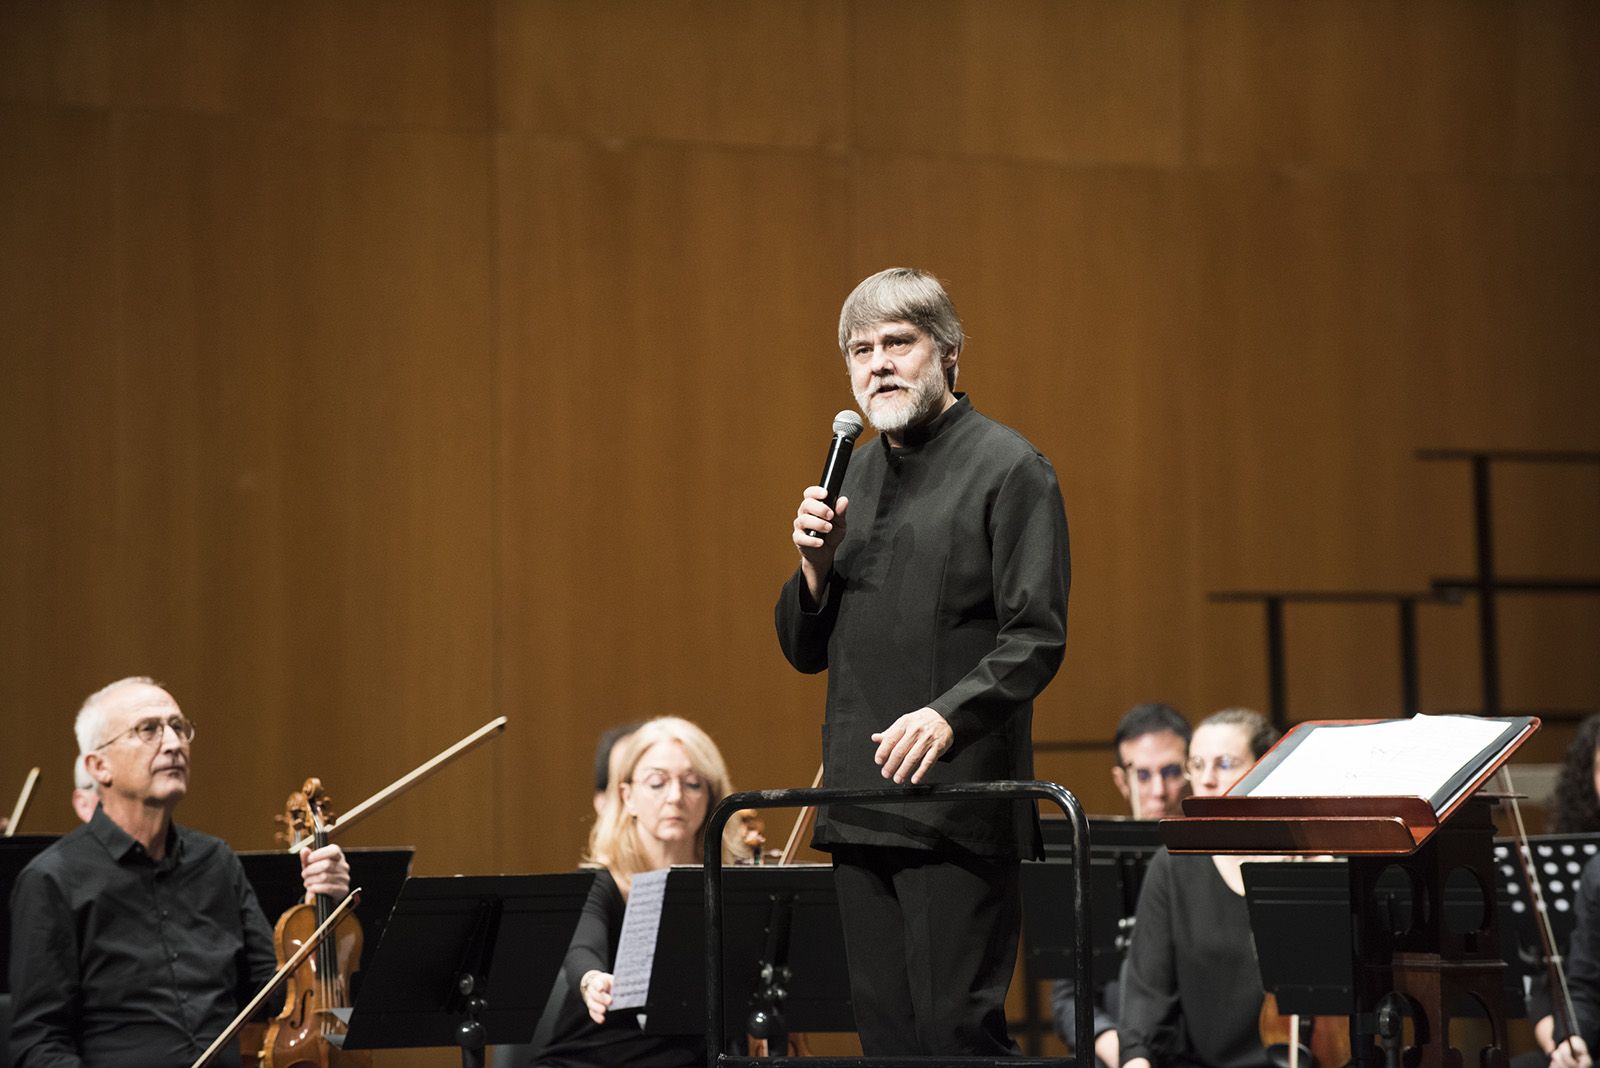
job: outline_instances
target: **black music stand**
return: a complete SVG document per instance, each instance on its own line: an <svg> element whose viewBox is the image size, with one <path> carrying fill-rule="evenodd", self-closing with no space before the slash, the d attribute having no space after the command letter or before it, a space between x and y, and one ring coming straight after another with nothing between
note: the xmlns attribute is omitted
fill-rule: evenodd
<svg viewBox="0 0 1600 1068"><path fill-rule="evenodd" d="M1264 989L1276 996L1279 1010L1284 1014L1348 1016L1354 1004L1353 978L1355 969L1351 931L1348 862L1340 860L1323 863L1246 863L1241 866L1251 927Z"/></svg>
<svg viewBox="0 0 1600 1068"><path fill-rule="evenodd" d="M1126 949L1143 876L1151 858L1162 846L1158 820L1092 817L1088 819L1090 847L1089 893L1091 900L1105 904L1093 913L1090 932L1091 968L1097 992L1118 975ZM1060 909L1060 902L1072 898L1071 826L1065 819L1041 819L1046 859L1022 863L1021 876L1024 922L1024 963L1031 978L1047 979L1072 977L1075 958L1072 915Z"/></svg>
<svg viewBox="0 0 1600 1068"><path fill-rule="evenodd" d="M587 871L547 875L413 878L405 882L351 1012L343 1047L349 1050L459 1046L465 1068L483 1068L485 1045L528 1043L563 962L595 874Z"/></svg>
<svg viewBox="0 0 1600 1068"><path fill-rule="evenodd" d="M724 870L725 932L723 940L723 1010L728 1029L724 1042L744 1033L765 964L788 969L779 1011L782 1029L797 1032L848 1032L856 1030L831 867L827 865L734 866ZM706 1027L704 870L696 866L672 869L668 874L647 1002L643 1009L646 1033L704 1035Z"/></svg>
<svg viewBox="0 0 1600 1068"><path fill-rule="evenodd" d="M1244 863L1242 869L1251 926L1265 990L1274 994L1283 1014L1348 1016L1354 1004L1354 946L1350 931L1352 911L1348 860L1335 860L1321 863ZM1465 884L1447 881L1441 899L1446 927L1456 930L1472 929L1482 909L1482 899ZM1397 869L1376 879L1377 906L1393 918L1409 917L1415 907L1412 884ZM1517 1016L1524 995L1519 975L1506 969L1507 1016ZM1501 897L1502 923L1507 914Z"/></svg>
<svg viewBox="0 0 1600 1068"><path fill-rule="evenodd" d="M1547 982L1543 949L1524 873L1517 859L1515 839L1495 839L1494 862L1498 878L1496 893L1501 916L1502 954L1508 965L1508 980L1516 992L1509 1004L1513 1010L1522 1005L1530 987ZM1539 879L1556 945L1566 949L1576 922L1576 897L1584 866L1600 853L1600 834L1584 833L1530 836L1528 840L1531 862Z"/></svg>
<svg viewBox="0 0 1600 1068"><path fill-rule="evenodd" d="M409 875L414 852L412 847L382 848L347 848L344 852L350 867L350 885L362 887L362 898L356 912L364 932L363 952L351 986L351 994L359 992L362 972L372 961L388 918ZM238 852L238 857L270 926L285 912L305 900L299 856L283 850Z"/></svg>
<svg viewBox="0 0 1600 1068"><path fill-rule="evenodd" d="M1405 1055L1410 1068L1443 1068L1461 1063L1461 1051L1451 1046L1450 1020L1467 998L1475 999L1492 1027L1492 1039L1479 1053L1481 1068L1504 1068L1508 1062L1505 1022L1505 965L1501 958L1492 860L1493 796L1476 793L1539 725L1533 717L1482 717L1472 727L1414 719L1403 721L1308 722L1297 725L1224 796L1186 799L1184 818L1162 820L1162 831L1171 852L1347 856L1355 1012L1351 1012L1351 1053L1358 1068L1373 1068L1381 1059L1374 1037L1384 1032L1386 1045L1398 1038L1398 1021L1385 1009L1397 994L1410 1004L1414 1042ZM1396 768L1421 744L1437 747L1440 739L1457 744L1449 761L1422 766L1421 779L1396 778ZM1405 909L1393 908L1385 882L1391 876L1407 887ZM1326 747L1296 748L1322 732L1354 732ZM1299 761L1289 782L1275 782L1279 766L1290 766L1295 753L1318 755ZM1387 792L1404 784L1429 789L1429 797ZM1306 779L1330 784L1292 793ZM1495 724L1495 735L1485 738L1478 727ZM1377 767L1376 790L1364 781ZM1470 903L1465 908L1449 904L1457 896Z"/></svg>
<svg viewBox="0 0 1600 1068"><path fill-rule="evenodd" d="M1089 945L1090 913L1088 895L1088 826L1080 805L1066 788L1046 781L1003 781L905 786L865 789L783 789L737 793L723 799L707 818L705 830L705 936L707 1064L708 1068L777 1067L791 1062L786 1058L740 1056L719 1052L715 1044L728 1030L725 1014L724 945L725 870L719 847L722 829L735 812L744 808L823 806L834 803L889 802L925 803L978 800L1049 800L1059 807L1071 823L1074 843L1071 908L1075 916L1075 945ZM810 1057L805 1061L812 1068L880 1068L884 1065L915 1062L931 1068L992 1066L1014 1068L1072 1063L1028 1057L928 1057L914 1058ZM1082 997L1075 1008L1074 1048L1092 1050L1092 1019L1088 999ZM1088 956L1079 954L1073 974L1080 991L1091 988Z"/></svg>
<svg viewBox="0 0 1600 1068"><path fill-rule="evenodd" d="M0 924L0 994L9 994L10 913L9 906L11 890L20 871L45 849L59 839L59 835L27 835L19 834L9 838L0 838L0 905L4 905L3 920Z"/></svg>

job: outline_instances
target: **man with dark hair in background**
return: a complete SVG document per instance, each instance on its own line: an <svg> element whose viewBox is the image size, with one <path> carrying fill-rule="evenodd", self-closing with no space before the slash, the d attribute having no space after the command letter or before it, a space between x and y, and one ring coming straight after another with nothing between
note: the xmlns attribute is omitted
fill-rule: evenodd
<svg viewBox="0 0 1600 1068"><path fill-rule="evenodd" d="M1066 522L1056 475L1048 460L1016 432L981 415L955 387L963 339L959 317L937 278L897 267L863 280L842 306L838 338L854 396L880 436L859 448L835 503L819 485L806 488L790 532L801 561L780 595L775 614L780 643L792 666L806 673L829 672L823 756L827 787L1032 779L1031 705L1058 668L1064 650L1069 567ZM1039 831L1033 802L835 805L819 816L814 845L832 853L858 1029L866 1055L1003 1055L1016 1050L1007 1032L1003 1002L1014 968L1020 924L1020 860L1039 854Z"/></svg>
<svg viewBox="0 0 1600 1068"><path fill-rule="evenodd" d="M644 722L636 720L610 728L602 733L597 742L594 767L594 792L593 803L597 815L603 810L608 790L617 777L616 760L617 744L637 730Z"/></svg>
<svg viewBox="0 0 1600 1068"><path fill-rule="evenodd" d="M1112 770L1112 778L1120 793L1129 803L1131 816L1136 819L1158 819L1182 814L1181 802L1190 792L1184 770L1191 730L1186 720L1171 705L1155 702L1135 705L1119 720L1114 739L1118 763Z"/></svg>
<svg viewBox="0 0 1600 1068"><path fill-rule="evenodd" d="M1112 777L1135 819L1153 819L1181 815L1181 802L1191 792L1185 771L1191 727L1171 705L1152 701L1133 706L1120 719L1113 739L1118 763L1112 768ZM1120 999L1120 980L1110 979L1094 999L1093 1027L1096 1057L1109 1068L1119 1068L1119 1047L1115 1018ZM1052 1016L1057 1035L1070 1044L1075 1030L1076 985L1071 977L1056 980L1051 988Z"/></svg>

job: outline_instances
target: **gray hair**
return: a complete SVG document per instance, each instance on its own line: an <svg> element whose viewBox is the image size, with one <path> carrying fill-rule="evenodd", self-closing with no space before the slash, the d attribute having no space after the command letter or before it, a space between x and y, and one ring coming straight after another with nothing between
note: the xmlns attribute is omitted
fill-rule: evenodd
<svg viewBox="0 0 1600 1068"><path fill-rule="evenodd" d="M77 715L74 725L74 731L80 752L79 765L83 763L82 756L92 751L104 741L100 736L104 729L104 700L114 691L126 685L139 684L153 686L161 685L149 677L137 676L120 679L89 695L84 701Z"/></svg>
<svg viewBox="0 0 1600 1068"><path fill-rule="evenodd" d="M878 272L859 283L843 303L839 323L839 347L847 355L849 338L859 329L883 322L900 321L912 323L932 338L941 356L959 355L965 341L959 317L947 292L936 277L918 269L895 267ZM947 384L954 389L956 367L947 369Z"/></svg>
<svg viewBox="0 0 1600 1068"><path fill-rule="evenodd" d="M74 761L74 787L78 790L95 790L98 786L88 772L85 763L85 753L80 752Z"/></svg>

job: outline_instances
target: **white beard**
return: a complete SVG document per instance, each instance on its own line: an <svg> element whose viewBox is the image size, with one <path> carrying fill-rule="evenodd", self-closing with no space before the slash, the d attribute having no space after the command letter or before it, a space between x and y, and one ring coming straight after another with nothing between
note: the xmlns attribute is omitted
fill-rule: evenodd
<svg viewBox="0 0 1600 1068"><path fill-rule="evenodd" d="M919 379L909 382L897 376L890 376L873 380L865 391L853 390L858 406L879 433L897 434L924 421L938 413L944 397L945 381L943 368L934 360ZM879 387L890 384L900 386L900 391L891 397L874 400L874 393Z"/></svg>

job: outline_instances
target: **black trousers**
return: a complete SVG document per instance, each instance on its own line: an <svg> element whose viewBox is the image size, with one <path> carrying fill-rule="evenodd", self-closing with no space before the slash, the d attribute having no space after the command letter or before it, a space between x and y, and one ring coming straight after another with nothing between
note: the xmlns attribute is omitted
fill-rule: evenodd
<svg viewBox="0 0 1600 1068"><path fill-rule="evenodd" d="M851 982L852 1000L863 1051L868 1056L917 1055L1003 1055L1019 1052L1006 1031L1005 998L1015 967L1021 918L1018 862L906 849L835 845L833 864Z"/></svg>

